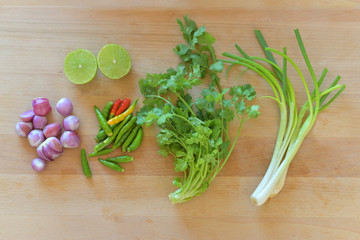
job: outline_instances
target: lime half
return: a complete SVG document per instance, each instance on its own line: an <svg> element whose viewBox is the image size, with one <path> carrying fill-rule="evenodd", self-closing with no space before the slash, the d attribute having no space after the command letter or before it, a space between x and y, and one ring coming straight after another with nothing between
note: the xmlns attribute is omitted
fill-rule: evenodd
<svg viewBox="0 0 360 240"><path fill-rule="evenodd" d="M115 44L108 44L103 47L98 54L97 59L99 68L102 73L106 76L112 79L118 79L126 75L130 71L131 65L131 61L130 56L124 48L119 45Z"/></svg>
<svg viewBox="0 0 360 240"><path fill-rule="evenodd" d="M64 62L64 71L68 79L72 82L76 84L83 84L88 82L92 80L96 74L97 69L97 65L96 58L93 53L88 50L84 49L77 49L77 50L70 52L67 56Z"/></svg>

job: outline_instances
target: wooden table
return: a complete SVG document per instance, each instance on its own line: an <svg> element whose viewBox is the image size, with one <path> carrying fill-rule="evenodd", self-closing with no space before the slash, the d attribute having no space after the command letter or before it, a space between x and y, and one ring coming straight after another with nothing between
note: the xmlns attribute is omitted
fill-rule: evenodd
<svg viewBox="0 0 360 240"><path fill-rule="evenodd" d="M319 1L238 1L234 0L218 1L66 1L3 0L0 4L0 119L0 239L360 239L360 78L360 2L351 0ZM166 196L175 189L171 182L175 174L172 159L158 156L155 135L158 130L154 127L146 128L144 142L139 150L133 153L135 161L124 165L125 172L120 174L104 167L95 158L89 159L94 177L89 180L83 176L80 164L80 149L66 149L61 157L48 165L45 171L36 174L31 168L31 160L37 156L35 150L28 145L27 140L14 134L14 129L20 113L31 108L31 100L35 97L48 97L53 107L60 98L66 96L74 102L74 114L80 118L81 147L90 152L94 145L93 137L97 130L97 122L93 112L93 105L103 106L107 101L122 97L141 97L137 82L148 73L158 73L175 66L179 61L171 49L183 41L175 19L187 14L200 25L204 25L217 39L215 46L219 57L223 51L235 52L234 44L238 43L252 55L262 55L261 51L253 33L253 29L261 29L270 45L278 50L287 45L289 55L299 62L302 70L306 71L292 30L299 28L317 74L326 66L329 70L329 83L338 73L348 88L329 109L321 113L316 124L291 164L285 186L279 195L262 206L256 207L251 204L249 197L264 174L272 154L279 122L277 105L269 99L258 99L262 116L246 123L234 152L224 169L204 194L186 203L172 205ZM99 72L93 81L84 85L75 85L68 81L63 71L63 61L69 52L78 48L88 49L95 54L107 43L116 43L125 47L131 55L133 63L131 72L121 80L110 80ZM242 81L255 85L259 96L271 95L271 91L265 82L250 72ZM295 85L300 104L305 98L301 81L297 79ZM222 80L226 87L235 84L235 69L230 78ZM61 122L62 118L53 110L49 120Z"/></svg>

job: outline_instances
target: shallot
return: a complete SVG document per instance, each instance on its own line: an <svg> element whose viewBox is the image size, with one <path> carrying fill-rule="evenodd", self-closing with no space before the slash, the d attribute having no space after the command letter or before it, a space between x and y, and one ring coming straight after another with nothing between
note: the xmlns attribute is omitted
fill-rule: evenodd
<svg viewBox="0 0 360 240"><path fill-rule="evenodd" d="M61 143L64 148L77 148L80 144L80 140L79 136L77 132L69 131L64 131L64 132L61 137L60 140Z"/></svg>
<svg viewBox="0 0 360 240"><path fill-rule="evenodd" d="M37 147L37 152L40 158L45 160L52 161L58 157L60 156L63 151L62 145L61 144L59 140L55 137L49 137L41 144Z"/></svg>
<svg viewBox="0 0 360 240"><path fill-rule="evenodd" d="M40 158L48 161L52 161L52 159L47 158L44 154L42 150L43 150L43 148L42 144L38 146L36 150L37 150L37 153L39 157Z"/></svg>
<svg viewBox="0 0 360 240"><path fill-rule="evenodd" d="M31 122L18 122L16 126L15 130L17 134L18 135L22 137L26 137L31 131L33 128L33 126Z"/></svg>
<svg viewBox="0 0 360 240"><path fill-rule="evenodd" d="M43 132L40 130L34 129L29 133L27 137L28 137L28 141L29 143L32 147L36 147L40 145L45 139Z"/></svg>
<svg viewBox="0 0 360 240"><path fill-rule="evenodd" d="M63 120L63 127L65 131L76 131L79 127L79 121L78 117L74 116L75 115L71 115L67 117Z"/></svg>
<svg viewBox="0 0 360 240"><path fill-rule="evenodd" d="M50 105L49 101L47 98L39 97L38 98L34 98L32 101L33 110L35 114L36 115L40 116L44 116L48 114L52 109Z"/></svg>
<svg viewBox="0 0 360 240"><path fill-rule="evenodd" d="M32 110L27 111L20 114L21 121L16 124L15 133L22 137L27 137L29 143L32 147L36 147L38 157L32 160L32 169L39 172L44 170L48 161L52 161L60 156L63 151L63 148L77 148L80 144L80 138L77 132L73 132L79 128L79 118L71 114L73 110L72 102L67 98L62 98L57 102L56 107L57 111L64 117L62 124L58 123L48 123L48 118L45 116L50 113L52 109L48 98L40 97L32 99ZM57 138L62 131L62 127L65 129L60 139Z"/></svg>
<svg viewBox="0 0 360 240"><path fill-rule="evenodd" d="M33 110L29 110L29 111L24 112L20 114L20 117L23 122L31 122L33 119L35 114L34 114Z"/></svg>
<svg viewBox="0 0 360 240"><path fill-rule="evenodd" d="M60 134L61 130L61 125L58 123L53 123L46 125L44 129L43 128L43 132L46 138L52 137L56 137Z"/></svg>
<svg viewBox="0 0 360 240"><path fill-rule="evenodd" d="M39 116L35 115L33 119L33 127L36 129L42 129L46 126L47 122L47 118L44 116Z"/></svg>
<svg viewBox="0 0 360 240"><path fill-rule="evenodd" d="M71 101L67 98L64 97L57 102L56 107L57 110L61 115L66 116L70 115L73 110L73 106Z"/></svg>
<svg viewBox="0 0 360 240"><path fill-rule="evenodd" d="M34 171L40 172L44 170L46 166L46 161L44 159L38 158L34 158L36 159L33 159L32 163L32 167Z"/></svg>

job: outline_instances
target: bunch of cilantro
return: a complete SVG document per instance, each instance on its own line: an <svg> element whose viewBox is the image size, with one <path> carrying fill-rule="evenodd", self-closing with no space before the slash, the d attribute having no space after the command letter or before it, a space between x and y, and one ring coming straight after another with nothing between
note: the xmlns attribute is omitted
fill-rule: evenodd
<svg viewBox="0 0 360 240"><path fill-rule="evenodd" d="M183 177L175 177L173 184L179 188L168 196L173 204L187 201L200 194L206 190L211 182L224 166L233 150L243 124L247 119L259 117L259 107L255 105L248 105L248 102L254 99L256 95L254 88L248 84L223 89L218 75L224 68L223 62L217 60L214 48L215 38L207 32L204 26L198 28L194 21L185 16L183 21L177 20L186 43L177 45L174 50L181 60L176 69L170 68L164 73L154 74L149 74L139 81L140 90L144 97L143 106L137 114L139 124L149 126L155 122L161 129L156 138L160 148L159 153L164 156L170 155L174 158L175 172L183 172ZM204 79L210 77L208 87L203 89L200 97L193 99L188 90L201 85ZM229 137L229 124L235 117L240 121L236 136L232 143Z"/></svg>

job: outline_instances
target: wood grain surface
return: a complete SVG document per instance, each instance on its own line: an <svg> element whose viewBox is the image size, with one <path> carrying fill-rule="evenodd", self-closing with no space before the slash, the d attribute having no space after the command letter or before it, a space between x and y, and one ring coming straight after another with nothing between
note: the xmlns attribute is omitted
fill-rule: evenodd
<svg viewBox="0 0 360 240"><path fill-rule="evenodd" d="M90 1L0 0L0 239L276 239L360 239L360 44L360 2L356 0L287 1L283 0L243 1L236 0L214 1L163 1L159 0L145 1ZM279 49L287 45L289 55L299 62L302 70L306 70L292 30L299 28L317 75L326 66L329 70L329 82L340 74L347 89L327 110L321 113L315 126L306 139L291 165L284 188L278 196L260 207L253 206L249 198L264 174L272 154L279 122L279 111L275 103L267 99L256 99L261 108L261 117L246 123L233 153L223 170L204 194L186 203L173 206L166 196L175 189L171 182L175 174L171 158L164 158L157 154L158 148L154 137L158 130L154 127L146 128L144 141L140 149L131 154L136 160L125 165L125 172L120 174L104 167L95 158L89 159L94 177L87 180L82 173L80 162L80 149L66 149L61 157L48 165L45 171L36 174L31 168L31 160L36 157L36 151L28 145L27 140L16 135L14 129L20 113L30 109L32 99L39 96L48 97L53 107L60 98L66 96L74 102L74 114L80 118L81 147L90 152L94 145L93 137L97 130L97 121L93 112L93 105L103 106L107 101L122 97L134 98L141 97L137 82L148 73L162 72L179 62L172 49L183 41L175 19L182 18L186 13L200 25L205 25L217 40L215 47L219 56L224 51L235 52L234 44L238 43L252 55L262 55L261 51L253 33L253 29L261 29L270 46ZM84 85L75 85L68 81L63 70L63 61L70 51L80 48L88 49L95 54L107 43L118 43L129 51L133 63L131 72L121 80L110 80L99 72L93 81ZM263 80L249 71L242 80L255 86L259 96L271 95L271 90ZM306 98L301 83L298 78L295 84L299 104ZM233 70L228 79L222 78L225 87L235 84L237 70ZM49 120L58 122L63 119L53 110ZM194 89L193 94L199 94L200 89Z"/></svg>

